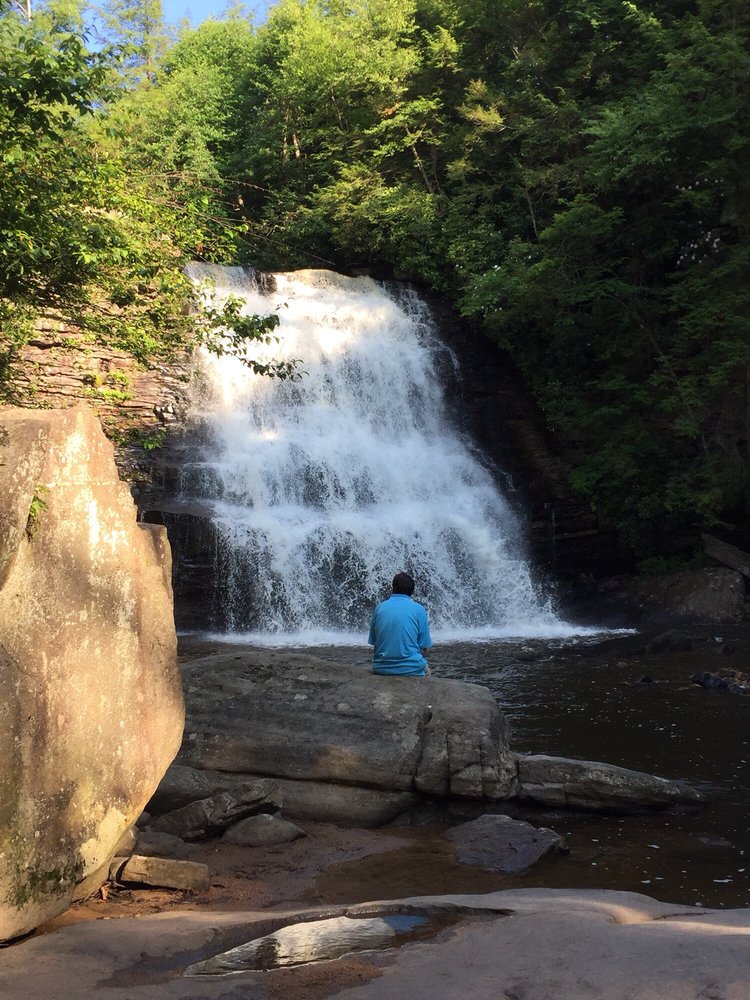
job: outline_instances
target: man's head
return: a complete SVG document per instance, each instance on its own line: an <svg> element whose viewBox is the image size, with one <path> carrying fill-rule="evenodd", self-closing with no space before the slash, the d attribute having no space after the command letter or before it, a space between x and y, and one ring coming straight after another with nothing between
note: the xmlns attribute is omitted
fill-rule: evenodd
<svg viewBox="0 0 750 1000"><path fill-rule="evenodd" d="M394 577L392 583L393 594L402 594L410 597L414 593L415 585L413 578L408 574L404 572L399 572Z"/></svg>

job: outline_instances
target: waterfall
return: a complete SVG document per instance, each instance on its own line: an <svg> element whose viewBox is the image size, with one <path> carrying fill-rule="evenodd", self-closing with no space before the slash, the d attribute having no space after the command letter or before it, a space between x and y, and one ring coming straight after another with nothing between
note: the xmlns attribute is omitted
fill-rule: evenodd
<svg viewBox="0 0 750 1000"><path fill-rule="evenodd" d="M306 642L364 640L372 607L387 595L392 574L403 569L416 578L415 598L425 605L437 636L546 635L568 631L537 592L525 557L520 522L468 440L450 423L442 375L456 365L450 351L439 341L427 307L412 290L387 288L366 277L350 278L318 269L276 275L261 282L249 268L191 265L190 277L198 284L211 283L217 303L231 294L244 299L248 313L280 315L279 343L251 347L259 360L301 358L301 379L285 382L255 375L235 357L205 355L194 417L205 428L203 451L183 469L183 495L209 504L218 541L214 618L225 631Z"/></svg>

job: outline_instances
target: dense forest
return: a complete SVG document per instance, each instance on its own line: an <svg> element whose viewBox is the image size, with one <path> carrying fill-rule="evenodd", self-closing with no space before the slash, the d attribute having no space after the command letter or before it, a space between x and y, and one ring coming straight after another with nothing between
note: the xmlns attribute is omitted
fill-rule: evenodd
<svg viewBox="0 0 750 1000"><path fill-rule="evenodd" d="M40 312L61 314L99 341L127 349L145 365L232 322L239 337L267 336L274 322L250 324L220 313L198 316L188 309L192 289L182 269L189 259L249 263L264 269L324 267L406 277L440 293L515 360L555 434L573 458L572 485L638 556L675 550L688 559L700 529L712 527L740 539L750 509L750 6L738 0L280 0L258 26L238 6L194 29L165 26L158 0L110 0L95 9L81 0L53 0L35 9L0 0L0 391L12 400L14 360Z"/></svg>

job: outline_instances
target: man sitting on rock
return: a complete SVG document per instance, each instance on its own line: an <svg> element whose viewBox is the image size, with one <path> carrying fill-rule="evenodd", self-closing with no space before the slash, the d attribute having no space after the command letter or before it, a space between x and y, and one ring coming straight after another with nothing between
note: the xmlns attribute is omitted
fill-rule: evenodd
<svg viewBox="0 0 750 1000"><path fill-rule="evenodd" d="M373 614L367 643L374 646L372 672L385 675L411 675L424 676L430 673L424 654L432 645L427 615L423 606L411 599L415 586L413 578L405 572L399 572L394 577L392 583L393 594L376 607Z"/></svg>

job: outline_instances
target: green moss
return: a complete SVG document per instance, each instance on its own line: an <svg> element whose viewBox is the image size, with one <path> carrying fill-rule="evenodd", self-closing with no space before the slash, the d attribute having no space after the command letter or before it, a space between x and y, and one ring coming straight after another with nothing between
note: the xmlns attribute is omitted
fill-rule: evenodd
<svg viewBox="0 0 750 1000"><path fill-rule="evenodd" d="M133 399L133 393L129 391L120 389L100 387L98 386L92 387L90 386L84 389L84 395L88 397L107 402L124 402Z"/></svg>
<svg viewBox="0 0 750 1000"><path fill-rule="evenodd" d="M132 388L132 381L128 374L119 369L112 369L108 372L107 379L107 384L114 389L118 387L124 390Z"/></svg>
<svg viewBox="0 0 750 1000"><path fill-rule="evenodd" d="M45 497L49 494L49 489L41 485L37 485L30 506L25 531L29 540L33 539L38 529L41 516L48 507Z"/></svg>
<svg viewBox="0 0 750 1000"><path fill-rule="evenodd" d="M118 443L142 448L148 452L156 451L162 448L166 442L167 433L165 429L160 427L149 429L130 428Z"/></svg>
<svg viewBox="0 0 750 1000"><path fill-rule="evenodd" d="M58 896L75 884L82 877L83 861L79 859L60 866L44 870L26 870L16 865L14 882L9 894L9 902L18 909L32 903L41 901L51 896Z"/></svg>

